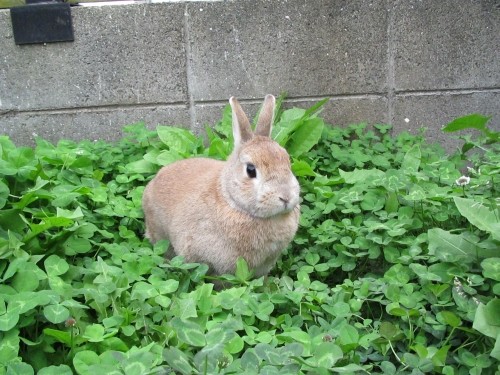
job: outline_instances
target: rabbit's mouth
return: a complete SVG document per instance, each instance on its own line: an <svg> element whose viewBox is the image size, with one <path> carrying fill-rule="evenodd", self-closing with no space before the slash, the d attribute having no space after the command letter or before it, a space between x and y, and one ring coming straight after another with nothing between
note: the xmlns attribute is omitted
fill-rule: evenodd
<svg viewBox="0 0 500 375"><path fill-rule="evenodd" d="M298 205L299 204L299 200L294 197L295 198L290 198L278 197L279 200L282 204L283 212L290 212L294 210Z"/></svg>
<svg viewBox="0 0 500 375"><path fill-rule="evenodd" d="M263 218L271 218L287 214L293 211L298 207L298 203L294 200L284 200L280 197L278 202L274 205L268 205L256 210L255 216Z"/></svg>

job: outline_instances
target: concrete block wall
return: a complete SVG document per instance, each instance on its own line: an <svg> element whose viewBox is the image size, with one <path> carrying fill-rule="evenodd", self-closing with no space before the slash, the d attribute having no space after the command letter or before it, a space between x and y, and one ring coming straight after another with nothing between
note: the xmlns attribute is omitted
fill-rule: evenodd
<svg viewBox="0 0 500 375"><path fill-rule="evenodd" d="M457 116L477 112L494 116L491 124L498 130L500 126L500 3L496 0L233 0L235 1L184 2L72 8L75 42L17 46L14 42L8 10L0 11L0 134L8 134L17 144L32 144L34 134L55 141L61 138L80 139L119 139L124 125L144 120L151 129L158 124L179 125L202 133L204 125L216 123L229 96L237 96L252 115L265 94L286 91L288 95L287 105L309 106L325 97L331 98L322 115L332 124L343 125L360 122L393 124L396 132L404 130L417 131L422 126L428 127L427 136L452 149L456 144L441 134L440 127Z"/></svg>

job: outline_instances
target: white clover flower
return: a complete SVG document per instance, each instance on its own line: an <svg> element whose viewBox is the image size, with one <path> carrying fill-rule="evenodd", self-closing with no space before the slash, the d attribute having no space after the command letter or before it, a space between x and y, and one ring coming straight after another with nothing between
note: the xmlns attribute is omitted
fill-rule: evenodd
<svg viewBox="0 0 500 375"><path fill-rule="evenodd" d="M469 184L470 182L470 177L466 176L461 176L460 178L455 181L455 183L459 186L464 186Z"/></svg>
<svg viewBox="0 0 500 375"><path fill-rule="evenodd" d="M454 288L457 294L462 297L465 298L466 296L465 292L464 292L462 284L458 278L456 277L454 277Z"/></svg>

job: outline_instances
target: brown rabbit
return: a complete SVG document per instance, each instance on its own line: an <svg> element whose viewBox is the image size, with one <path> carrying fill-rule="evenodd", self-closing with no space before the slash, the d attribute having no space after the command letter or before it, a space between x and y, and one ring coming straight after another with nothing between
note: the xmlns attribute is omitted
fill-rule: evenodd
<svg viewBox="0 0 500 375"><path fill-rule="evenodd" d="M291 170L289 155L284 148L270 138L276 98L267 94L254 133L246 116L237 100L233 97L229 100L232 110L234 149L226 162L203 158L195 158L179 161L162 168L146 187L143 196L143 206L146 224L146 237L154 243L163 239L169 239L175 254L182 255L187 261L209 264L211 274L234 273L236 260L240 256L245 259L256 277L266 275L272 268L281 252L293 238L297 230L299 217L299 184Z"/></svg>

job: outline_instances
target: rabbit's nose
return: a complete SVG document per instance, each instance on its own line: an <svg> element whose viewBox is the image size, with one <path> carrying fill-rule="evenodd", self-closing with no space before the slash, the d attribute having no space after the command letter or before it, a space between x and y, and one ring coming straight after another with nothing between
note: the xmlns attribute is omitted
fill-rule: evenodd
<svg viewBox="0 0 500 375"><path fill-rule="evenodd" d="M281 200L284 204L286 208L287 207L290 200L288 198L280 197L279 196L280 202Z"/></svg>

